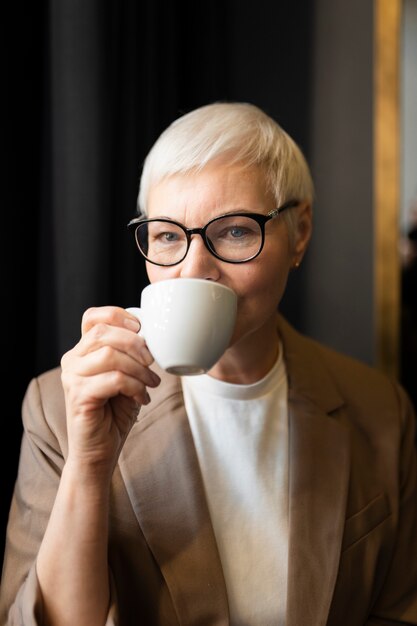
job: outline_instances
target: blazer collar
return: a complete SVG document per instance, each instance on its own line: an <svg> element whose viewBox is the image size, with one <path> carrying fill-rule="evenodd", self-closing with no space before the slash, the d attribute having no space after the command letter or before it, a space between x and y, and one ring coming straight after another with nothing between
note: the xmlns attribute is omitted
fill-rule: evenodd
<svg viewBox="0 0 417 626"><path fill-rule="evenodd" d="M156 389L150 391L152 402L143 409L123 448L119 464L138 522L164 577L181 623L185 626L207 623L213 626L229 625L227 594L219 556L211 523L196 452L184 407L180 380L155 367L164 382ZM314 342L303 337L279 315L277 327L282 339L289 385L288 409L289 413L289 567L287 613L287 626L302 626L307 622L320 626L325 624L336 579L342 538L349 472L349 450L347 434L338 421L328 415L342 408L343 400L338 392Z"/></svg>
<svg viewBox="0 0 417 626"><path fill-rule="evenodd" d="M339 393L331 375L321 356L323 348L315 341L302 335L291 326L282 316L278 315L277 327L282 341L287 373L290 399L302 398L314 405L325 413L330 413L344 404L344 400Z"/></svg>
<svg viewBox="0 0 417 626"><path fill-rule="evenodd" d="M323 347L299 334L280 316L278 326L282 340L287 370L289 392L288 399L289 423L289 556L288 566L287 626L303 626L308 623L322 626L326 624L337 576L344 528L350 466L349 435L340 418L345 409L344 402L335 384L328 366L323 359Z"/></svg>

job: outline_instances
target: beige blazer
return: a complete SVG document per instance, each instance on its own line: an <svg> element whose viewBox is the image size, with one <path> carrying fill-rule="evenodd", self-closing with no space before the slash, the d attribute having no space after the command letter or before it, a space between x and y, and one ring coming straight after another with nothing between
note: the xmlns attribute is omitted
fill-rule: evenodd
<svg viewBox="0 0 417 626"><path fill-rule="evenodd" d="M300 335L280 317L277 326L282 338L289 383L289 500L290 504L289 571L286 626L361 626L365 624L417 624L417 473L413 430L415 417L404 391L375 371ZM152 403L142 411L125 444L113 478L109 546L112 592L112 602L106 626L225 626L229 624L226 588L178 378L159 372L163 380L158 389L151 391ZM1 591L0 625L27 626L42 624L42 609L34 564L55 495L67 451L63 395L58 368L30 382L23 406L24 432L18 478L11 508Z"/></svg>

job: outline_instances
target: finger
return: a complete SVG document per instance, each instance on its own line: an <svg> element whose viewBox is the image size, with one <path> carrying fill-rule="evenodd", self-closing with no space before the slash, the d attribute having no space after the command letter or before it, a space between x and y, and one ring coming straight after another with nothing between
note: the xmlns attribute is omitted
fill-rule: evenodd
<svg viewBox="0 0 417 626"><path fill-rule="evenodd" d="M127 376L137 379L147 386L156 387L160 382L159 376L150 369L146 363L142 362L128 354L113 348L112 346L107 345L83 355L78 355L74 354L71 358L62 359L62 367L63 371L67 371L83 377L89 377L108 372L119 372Z"/></svg>
<svg viewBox="0 0 417 626"><path fill-rule="evenodd" d="M125 353L135 358L141 363L147 365L151 365L154 360L146 345L145 340L135 333L129 331L124 328L115 327L104 323L98 323L84 334L79 342L74 349L76 354L83 355L98 350L103 347L108 346Z"/></svg>
<svg viewBox="0 0 417 626"><path fill-rule="evenodd" d="M117 326L122 328L126 328L136 333L140 330L140 325L139 320L133 315L121 307L109 306L104 306L100 307L91 307L86 310L83 315L81 325L81 332L84 334L97 324L107 324L113 326Z"/></svg>
<svg viewBox="0 0 417 626"><path fill-rule="evenodd" d="M71 372L63 372L61 377L64 388L67 393L67 401L71 407L73 413L92 413L106 404L109 399L121 395L132 399L139 404L147 404L149 401L149 395L147 391L146 386L142 381L118 371L110 371L87 377L76 375Z"/></svg>

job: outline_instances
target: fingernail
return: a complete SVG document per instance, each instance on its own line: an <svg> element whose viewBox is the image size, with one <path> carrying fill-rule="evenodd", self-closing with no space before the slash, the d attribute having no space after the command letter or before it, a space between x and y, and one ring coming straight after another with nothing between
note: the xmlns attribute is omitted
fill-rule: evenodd
<svg viewBox="0 0 417 626"><path fill-rule="evenodd" d="M139 321L135 318L131 317L127 317L124 319L124 323L125 327L137 333L139 331L140 327Z"/></svg>
<svg viewBox="0 0 417 626"><path fill-rule="evenodd" d="M153 380L155 384L155 385L159 385L161 381L160 377L154 372L151 369L150 371L151 375Z"/></svg>

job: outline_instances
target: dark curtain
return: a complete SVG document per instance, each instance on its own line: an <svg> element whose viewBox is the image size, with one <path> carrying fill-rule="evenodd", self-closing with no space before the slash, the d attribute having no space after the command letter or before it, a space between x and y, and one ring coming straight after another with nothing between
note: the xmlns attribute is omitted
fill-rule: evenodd
<svg viewBox="0 0 417 626"><path fill-rule="evenodd" d="M153 141L173 119L195 107L216 100L244 100L259 105L281 123L308 154L311 47L311 2L216 0L204 3L193 0L112 0L40 0L35 3L9 3L3 25L8 46L6 58L6 92L7 112L3 119L3 162L7 163L2 221L2 316L3 449L8 451L8 460L2 455L4 483L2 494L2 539L16 473L21 433L21 401L30 378L58 364L63 353L79 339L81 314L87 307L108 304L126 306L138 304L140 291L147 281L143 266L126 225L135 210L141 164ZM290 284L284 305L293 321L302 319L299 303L303 279L302 270L295 285Z"/></svg>

